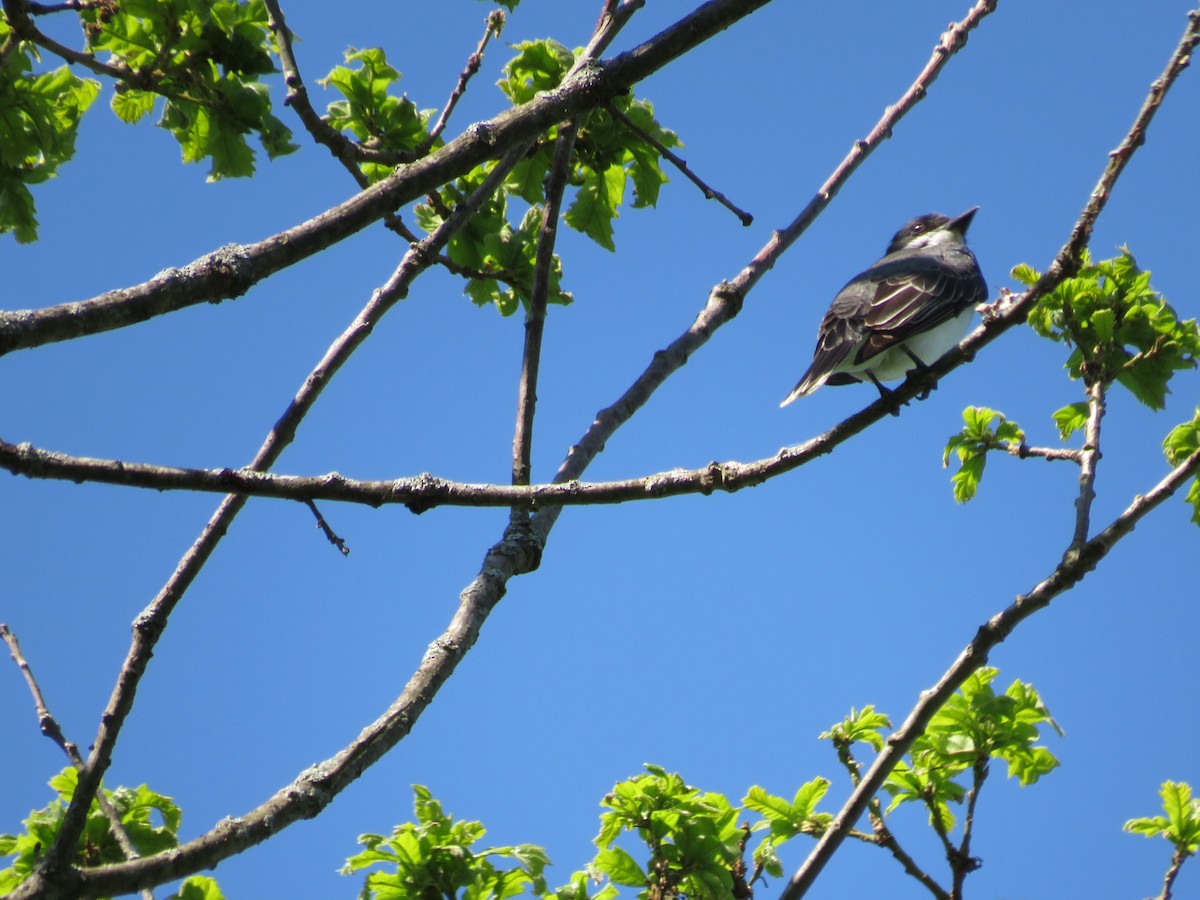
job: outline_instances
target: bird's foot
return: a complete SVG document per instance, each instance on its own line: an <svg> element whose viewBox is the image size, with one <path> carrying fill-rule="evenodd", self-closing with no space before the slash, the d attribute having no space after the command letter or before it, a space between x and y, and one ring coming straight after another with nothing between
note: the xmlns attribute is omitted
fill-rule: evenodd
<svg viewBox="0 0 1200 900"><path fill-rule="evenodd" d="M866 373L879 392L882 399L891 401L893 405L889 412L893 416L899 417L901 406L908 406L907 401L901 402L896 401L894 391L884 386L873 373L867 370Z"/></svg>

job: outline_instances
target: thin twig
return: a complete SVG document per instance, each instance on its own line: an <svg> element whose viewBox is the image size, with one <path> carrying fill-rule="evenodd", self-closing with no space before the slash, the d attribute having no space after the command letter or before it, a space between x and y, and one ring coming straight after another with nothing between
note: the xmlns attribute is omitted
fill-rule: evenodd
<svg viewBox="0 0 1200 900"><path fill-rule="evenodd" d="M973 768L973 783L968 795L961 842L959 846L949 858L953 880L952 897L962 898L965 879L967 875L979 868L980 862L970 856L970 847L973 834L976 807L981 789L989 774L989 758L985 755L975 761Z"/></svg>
<svg viewBox="0 0 1200 900"><path fill-rule="evenodd" d="M30 6L18 0L3 0L2 5L14 35L60 57L69 63L79 65L95 73L142 90L157 91L151 78L134 71L124 64L109 64L97 60L93 54L76 50L60 43L41 32L29 17Z"/></svg>
<svg viewBox="0 0 1200 900"><path fill-rule="evenodd" d="M1180 849L1176 849L1172 857L1172 862L1164 877L1163 887L1158 900L1171 900L1173 893L1173 885L1178 875L1183 864L1190 855Z"/></svg>
<svg viewBox="0 0 1200 900"><path fill-rule="evenodd" d="M1027 445L1009 443L1003 448L1010 454L1023 459L1033 457L1042 458L1048 461L1062 460L1082 464L1082 451L1070 448L1055 448L1031 447Z"/></svg>
<svg viewBox="0 0 1200 900"><path fill-rule="evenodd" d="M872 825L872 834L864 836L868 842L887 850L909 876L925 887L938 900L951 900L951 896L902 848L898 840L888 826L878 796L874 796L868 804L868 815ZM850 741L834 739L834 743L839 761L847 771L852 785L857 786L861 780L861 768L852 751Z"/></svg>
<svg viewBox="0 0 1200 900"><path fill-rule="evenodd" d="M470 80L478 71L483 59L483 55L490 40L494 36L499 37L505 24L506 18L503 10L497 9L489 13L486 22L486 29L474 52L469 57L445 105L426 138L414 153L419 157L425 155L445 129L456 105L464 94Z"/></svg>
<svg viewBox="0 0 1200 900"><path fill-rule="evenodd" d="M159 593L134 622L134 637L106 709L86 765L80 772L77 791L63 818L57 840L47 851L41 867L19 888L36 897L43 872L68 873L69 848L73 847L83 826L89 798L97 792L101 778L110 764L113 747L133 704L134 695L172 611L246 502L246 497L230 495L225 498ZM334 374L371 332L384 313L405 296L414 278L426 269L451 236L461 229L525 154L528 145L521 144L509 150L478 187L430 237L412 246L388 281L379 289L345 332L330 347L264 441L249 468L264 469L273 464L293 438L300 423ZM133 888L160 882L144 881Z"/></svg>
<svg viewBox="0 0 1200 900"><path fill-rule="evenodd" d="M652 146L700 189L706 199L715 199L738 217L743 226L750 226L754 220L753 216L737 207L722 193L711 187L691 170L686 161L669 149L650 133L636 124L610 101L605 107L612 116Z"/></svg>
<svg viewBox="0 0 1200 900"><path fill-rule="evenodd" d="M48 708L38 682L21 648L17 637L6 624L0 623L0 638L7 646L11 656L21 672L32 695L41 733L53 741L64 753L77 771L81 770L85 764L76 744L66 739L59 724ZM98 791L95 797L98 807L108 821L112 834L127 860L139 859L140 855L129 836L118 812L103 791ZM152 891L148 887L140 892L144 900L155 900Z"/></svg>
<svg viewBox="0 0 1200 900"><path fill-rule="evenodd" d="M317 507L314 501L306 498L305 502L315 517L317 527L322 530L328 540L340 551L343 556L350 556L350 549L344 540L333 531Z"/></svg>

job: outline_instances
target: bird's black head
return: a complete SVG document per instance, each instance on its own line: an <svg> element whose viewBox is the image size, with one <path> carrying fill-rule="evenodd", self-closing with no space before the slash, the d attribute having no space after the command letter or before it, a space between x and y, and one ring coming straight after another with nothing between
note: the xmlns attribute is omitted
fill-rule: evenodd
<svg viewBox="0 0 1200 900"><path fill-rule="evenodd" d="M954 219L939 213L930 213L914 218L904 225L893 237L885 254L891 254L903 249L918 241L924 243L932 232L942 231L953 234L961 241L978 207L974 207Z"/></svg>

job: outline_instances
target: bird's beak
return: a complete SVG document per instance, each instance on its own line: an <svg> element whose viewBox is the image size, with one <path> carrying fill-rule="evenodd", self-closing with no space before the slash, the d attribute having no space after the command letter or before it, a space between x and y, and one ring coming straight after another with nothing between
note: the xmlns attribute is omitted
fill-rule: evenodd
<svg viewBox="0 0 1200 900"><path fill-rule="evenodd" d="M953 231L961 236L965 234L971 222L979 207L975 206L953 219L944 226L947 230Z"/></svg>

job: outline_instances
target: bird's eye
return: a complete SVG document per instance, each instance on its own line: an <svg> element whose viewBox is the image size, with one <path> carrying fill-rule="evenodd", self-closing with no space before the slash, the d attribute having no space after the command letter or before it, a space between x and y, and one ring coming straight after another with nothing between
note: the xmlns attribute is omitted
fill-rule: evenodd
<svg viewBox="0 0 1200 900"><path fill-rule="evenodd" d="M920 224L915 224L912 228L913 234L919 234L924 231L924 225Z"/></svg>

